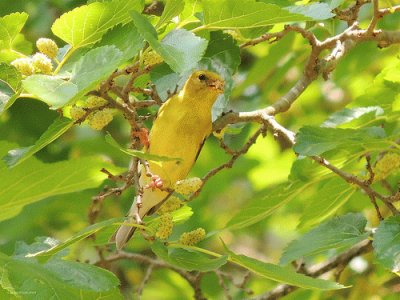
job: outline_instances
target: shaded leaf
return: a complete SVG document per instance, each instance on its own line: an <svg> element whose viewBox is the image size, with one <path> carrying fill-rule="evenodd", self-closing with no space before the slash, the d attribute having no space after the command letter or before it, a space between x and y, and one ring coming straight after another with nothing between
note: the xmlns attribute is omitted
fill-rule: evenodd
<svg viewBox="0 0 400 300"><path fill-rule="evenodd" d="M62 78L55 76L43 75L39 74L30 76L23 80L23 86L26 91L32 94L53 108L60 108L71 100L78 92L78 87L73 83Z"/></svg>
<svg viewBox="0 0 400 300"><path fill-rule="evenodd" d="M182 73L195 67L202 57L207 46L207 40L201 38L196 36L192 33L183 29L172 30L165 36L161 42L158 41L157 33L155 29L147 19L146 17L134 11L131 12L132 18L139 32L156 52L161 55L164 60L175 72Z"/></svg>
<svg viewBox="0 0 400 300"><path fill-rule="evenodd" d="M112 73L119 65L122 61L122 52L112 45L113 46L103 46L91 50L83 56L79 60L75 65L72 71L71 81L78 87L78 95L75 95L75 98L81 96L96 86L100 82Z"/></svg>
<svg viewBox="0 0 400 300"><path fill-rule="evenodd" d="M240 54L240 50L231 36L218 31L210 33L210 39L205 53L203 58L199 64L199 68L211 70L217 73L223 77L225 81L224 94L218 97L218 98L212 109L213 121L224 111L228 102L233 86L233 75L236 71L241 61Z"/></svg>
<svg viewBox="0 0 400 300"><path fill-rule="evenodd" d="M303 228L312 226L323 221L336 212L340 207L346 203L357 190L354 186L351 185L341 178L336 177L326 179L321 182L317 190L309 199L305 200L308 204L301 218L299 227Z"/></svg>
<svg viewBox="0 0 400 300"><path fill-rule="evenodd" d="M113 46L104 46L93 49L89 51L78 60L74 65L72 72L72 76L70 80L66 80L57 76L39 75L33 75L26 78L23 82L23 87L29 92L55 109L62 107L76 100L94 88L99 83L113 72L122 62L122 52Z"/></svg>
<svg viewBox="0 0 400 300"><path fill-rule="evenodd" d="M122 152L131 156L134 156L143 159L151 161L181 161L181 159L179 158L172 158L164 156L160 156L147 153L143 151L136 150L123 148L123 147L118 144L112 136L108 133L105 137L106 142L111 145L118 149Z"/></svg>
<svg viewBox="0 0 400 300"><path fill-rule="evenodd" d="M375 255L380 264L393 272L399 272L400 270L400 216L391 216L381 222L379 226L374 235L373 247Z"/></svg>
<svg viewBox="0 0 400 300"><path fill-rule="evenodd" d="M27 253L26 257L38 257L41 262L46 261L59 252L68 247L104 229L113 225L118 225L123 222L124 218L114 218L108 220L97 223L89 226L82 230L65 241L58 244L50 248L46 249L36 252Z"/></svg>
<svg viewBox="0 0 400 300"><path fill-rule="evenodd" d="M96 158L84 158L48 164L43 163L33 158L32 158L22 165L9 169L0 160L0 171L2 175L2 179L0 182L0 220L8 219L18 214L24 206L47 198L51 196L70 193L96 187L108 177L100 171L103 167L118 174L121 170L108 163ZM0 155L3 156L11 148L9 144L2 142L0 145Z"/></svg>
<svg viewBox="0 0 400 300"><path fill-rule="evenodd" d="M387 147L390 143L385 143L385 139L386 135L384 129L379 127L374 127L355 129L328 128L305 126L299 130L294 148L294 151L300 154L308 156L320 155L334 149L347 149L355 152L358 149L366 150L370 149L383 148Z"/></svg>
<svg viewBox="0 0 400 300"><path fill-rule="evenodd" d="M231 229L238 229L246 227L261 221L273 213L282 206L285 205L302 193L312 183L307 183L296 181L291 183L287 182L277 185L275 187L267 189L264 197L254 199L247 204L243 206L237 214L225 225Z"/></svg>
<svg viewBox="0 0 400 300"><path fill-rule="evenodd" d="M334 218L320 225L299 238L299 239L292 241L285 249L280 261L281 264L287 264L302 257L312 256L327 250L334 249L338 249L342 250L351 246L367 238L369 234L365 232L365 228L367 221L362 214L349 213L345 215Z"/></svg>
<svg viewBox="0 0 400 300"><path fill-rule="evenodd" d="M222 256L218 258L211 259L206 255L202 253L178 248L169 248L165 247L162 243L158 242L152 244L151 249L158 257L162 259L166 262L172 265L183 269L189 271L196 271L207 272L212 271L219 268L224 265L227 261L227 256Z"/></svg>
<svg viewBox="0 0 400 300"><path fill-rule="evenodd" d="M320 126L325 127L336 127L340 125L345 124L365 116L367 115L370 117L367 119L374 119L379 116L384 114L384 112L382 108L378 106L372 106L368 107L359 107L348 109L350 108L345 108L342 110L334 113L330 115L328 119Z"/></svg>
<svg viewBox="0 0 400 300"><path fill-rule="evenodd" d="M12 66L5 63L0 63L0 81L5 83L11 88L15 91L18 91L21 87L21 75L17 70L16 68Z"/></svg>
<svg viewBox="0 0 400 300"><path fill-rule="evenodd" d="M8 297L19 295L23 295L27 299L97 299L123 299L118 288L118 279L110 272L100 268L86 264L62 260L55 260L45 264L39 264L33 259L25 259L9 257L4 254L0 253L0 285L3 290L9 293Z"/></svg>
<svg viewBox="0 0 400 300"><path fill-rule="evenodd" d="M95 48L103 46L112 45L122 52L122 61L128 60L136 55L140 49L144 47L144 42L133 23L131 22L122 26L117 26L107 32L103 37L100 42L95 45Z"/></svg>
<svg viewBox="0 0 400 300"><path fill-rule="evenodd" d="M289 268L280 266L274 264L262 262L262 261L243 255L238 255L229 250L229 255L231 259L234 263L239 265L262 277L275 281L299 287L306 289L325 290L332 290L346 288L346 287L342 285L335 282L309 277L302 274L297 273L293 270Z"/></svg>
<svg viewBox="0 0 400 300"><path fill-rule="evenodd" d="M41 136L34 145L27 147L10 150L7 155L3 159L9 168L14 167L24 161L49 144L55 140L63 134L74 125L73 120L66 118L57 118Z"/></svg>

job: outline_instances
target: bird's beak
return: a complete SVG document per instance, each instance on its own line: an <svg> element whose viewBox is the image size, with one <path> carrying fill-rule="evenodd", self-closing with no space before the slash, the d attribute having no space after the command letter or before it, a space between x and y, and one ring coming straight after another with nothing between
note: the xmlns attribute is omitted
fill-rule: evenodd
<svg viewBox="0 0 400 300"><path fill-rule="evenodd" d="M220 80L216 79L218 80L214 80L211 82L209 84L210 87L215 90L219 93L223 93L224 91L224 81Z"/></svg>

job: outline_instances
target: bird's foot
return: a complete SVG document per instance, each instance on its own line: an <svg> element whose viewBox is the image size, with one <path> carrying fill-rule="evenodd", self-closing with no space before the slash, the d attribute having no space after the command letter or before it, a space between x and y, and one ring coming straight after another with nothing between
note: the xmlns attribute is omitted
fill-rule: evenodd
<svg viewBox="0 0 400 300"><path fill-rule="evenodd" d="M153 190L157 188L158 189L162 189L163 187L163 181L161 177L157 175L152 175L151 178L151 182L144 187L145 189L149 189L151 188Z"/></svg>

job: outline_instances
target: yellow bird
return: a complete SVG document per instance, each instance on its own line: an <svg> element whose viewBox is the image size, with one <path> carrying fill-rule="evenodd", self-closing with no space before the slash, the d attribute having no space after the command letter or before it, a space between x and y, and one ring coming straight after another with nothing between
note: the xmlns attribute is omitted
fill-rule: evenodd
<svg viewBox="0 0 400 300"><path fill-rule="evenodd" d="M150 146L146 149L147 153L181 159L180 161L167 161L156 163L150 163L150 171L161 178L164 188L172 187L177 181L185 178L195 162L205 140L212 133L212 107L219 94L223 93L224 87L224 81L218 74L203 70L192 73L181 91L167 100L161 107L149 135ZM157 189L145 189L142 199L142 207L138 208L135 200L129 211L127 221L119 228L114 237L118 249L123 248L132 236L136 228L130 225L136 222L135 216L139 215L141 219L148 214L153 213L168 195L168 192ZM143 170L140 179L142 187L150 181Z"/></svg>

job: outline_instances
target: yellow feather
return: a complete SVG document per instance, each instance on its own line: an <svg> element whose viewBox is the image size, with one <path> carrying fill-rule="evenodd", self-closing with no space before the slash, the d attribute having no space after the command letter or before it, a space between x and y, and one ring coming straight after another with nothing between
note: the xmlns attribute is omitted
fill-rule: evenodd
<svg viewBox="0 0 400 300"><path fill-rule="evenodd" d="M164 187L170 187L177 181L185 178L191 169L195 161L204 140L212 131L212 124L211 113L212 107L217 98L223 91L224 80L215 73L208 71L197 71L192 74L186 82L182 91L167 100L160 109L157 117L150 132L150 146L147 151L152 154L176 158L180 158L182 161L167 161L159 163L150 163L150 168L153 174L160 176L162 178ZM142 219L153 207L161 203L169 194L158 189L154 190L146 189L143 195L142 202L142 207L137 211L136 201L133 203L128 215L128 223L136 222L134 217L137 212ZM122 225L116 233L115 238L117 248L120 249L124 246L133 234L135 227L127 225ZM140 180L143 186L150 180L142 173Z"/></svg>

